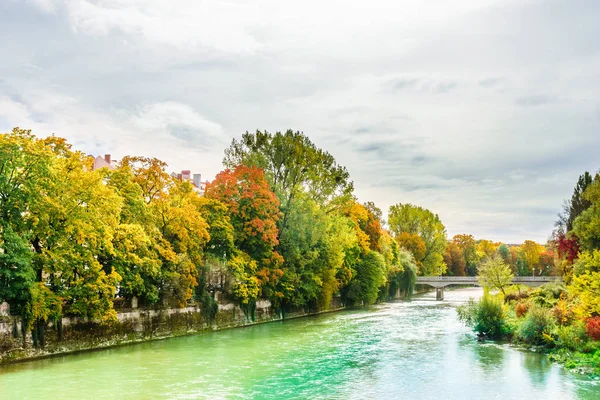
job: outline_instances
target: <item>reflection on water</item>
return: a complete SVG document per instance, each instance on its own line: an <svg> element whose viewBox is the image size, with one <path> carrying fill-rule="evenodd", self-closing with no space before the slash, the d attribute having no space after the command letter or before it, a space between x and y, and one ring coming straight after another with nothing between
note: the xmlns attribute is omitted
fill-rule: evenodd
<svg viewBox="0 0 600 400"><path fill-rule="evenodd" d="M413 399L599 399L600 389L595 382L568 373L542 355L519 351L506 344L478 343L468 329L458 322L454 306L482 294L479 289L446 291L446 302L436 302L433 292L417 297L414 301L382 304L369 308L212 333L10 366L0 370L0 399L45 398L83 398L93 393L96 399L123 397L134 399L157 398L245 398L380 399L408 398Z"/></svg>

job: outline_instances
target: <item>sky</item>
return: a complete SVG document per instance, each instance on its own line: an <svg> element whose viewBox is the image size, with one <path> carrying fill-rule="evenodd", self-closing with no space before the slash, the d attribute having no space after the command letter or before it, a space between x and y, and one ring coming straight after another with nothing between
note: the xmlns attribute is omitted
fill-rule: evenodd
<svg viewBox="0 0 600 400"><path fill-rule="evenodd" d="M302 130L316 145L330 152L350 172L359 202L373 201L385 211L394 203L413 203L438 213L451 238L457 232L512 244L529 239L546 242L564 199L570 197L579 174L600 169L600 1L594 0L349 0L305 1L265 0L0 0L0 133L17 126L30 129L38 136L56 135L67 138L77 150L96 155L110 153L116 160L125 155L155 156L167 162L173 172L188 168L211 181L222 168L223 149L246 131Z"/></svg>

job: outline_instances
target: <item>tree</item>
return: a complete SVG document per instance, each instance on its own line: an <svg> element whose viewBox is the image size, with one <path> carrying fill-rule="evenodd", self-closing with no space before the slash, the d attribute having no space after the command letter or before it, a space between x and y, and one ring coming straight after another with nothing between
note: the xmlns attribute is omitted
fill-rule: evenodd
<svg viewBox="0 0 600 400"><path fill-rule="evenodd" d="M396 238L398 245L402 248L411 252L416 261L417 271L419 271L423 264L420 260L424 258L427 251L426 245L423 239L416 233L402 232Z"/></svg>
<svg viewBox="0 0 600 400"><path fill-rule="evenodd" d="M22 314L23 309L29 300L30 289L35 281L36 275L31 262L32 255L27 242L21 237L13 231L12 227L7 223L5 227L0 222L0 302L5 301L8 303L13 314Z"/></svg>
<svg viewBox="0 0 600 400"><path fill-rule="evenodd" d="M484 239L483 239L478 242L477 247L478 256L481 260L483 258L492 256L497 250L498 246L499 245L491 241Z"/></svg>
<svg viewBox="0 0 600 400"><path fill-rule="evenodd" d="M363 207L367 210L367 218L365 226L360 228L369 236L370 246L371 250L381 252L380 243L381 238L384 234L384 230L382 226L382 211L372 202L363 203Z"/></svg>
<svg viewBox="0 0 600 400"><path fill-rule="evenodd" d="M479 269L478 281L483 288L495 288L501 291L504 296L505 294L505 287L510 285L514 276L509 267L500 256L495 255L485 260L480 266Z"/></svg>
<svg viewBox="0 0 600 400"><path fill-rule="evenodd" d="M532 271L537 268L540 273L541 269L539 267L540 257L545 248L541 245L535 242L530 240L526 240L520 247L520 252L523 258L521 259L525 262L525 266L529 269L521 272L527 272Z"/></svg>
<svg viewBox="0 0 600 400"><path fill-rule="evenodd" d="M446 250L444 254L444 261L448 267L448 271L451 275L456 276L465 276L466 272L466 262L463 253L460 248L456 243L452 242L448 242Z"/></svg>
<svg viewBox="0 0 600 400"><path fill-rule="evenodd" d="M38 139L28 130L14 128L10 133L0 134L0 297L0 302L7 301L11 308L11 312L22 314L25 307L30 300L30 289L36 280L41 278L32 263L32 254L29 241L31 234L31 215L30 210L31 204L39 201L43 194L45 186L50 182L51 164L54 156L50 148L46 146L42 140Z"/></svg>
<svg viewBox="0 0 600 400"><path fill-rule="evenodd" d="M397 278L397 283L400 290L405 295L405 299L410 300L414 291L417 279L417 267L415 262L414 257L410 252L401 250L399 254L399 261L403 268L400 274Z"/></svg>
<svg viewBox="0 0 600 400"><path fill-rule="evenodd" d="M511 261L511 255L509 247L505 244L501 244L498 248L497 251L504 261L506 263L510 265Z"/></svg>
<svg viewBox="0 0 600 400"><path fill-rule="evenodd" d="M277 221L278 232L276 250L283 257L282 276L269 290L274 307L284 309L287 305L327 308L334 292L351 279L354 264L360 256L353 252L358 249L346 238L348 223L352 222L356 234L362 234L363 252L372 247L377 248L375 223L369 232L370 213L356 215L362 221L336 218L336 214L353 204L353 186L346 168L337 164L332 155L316 147L305 134L289 130L284 133L278 132L274 134L266 132L245 133L240 140L233 140L231 145L225 152L223 163L227 168L232 169L241 164L262 169L271 189L279 201L279 217ZM343 232L344 239L339 246L335 244L335 237L329 237L333 231ZM335 249L330 254L328 249Z"/></svg>
<svg viewBox="0 0 600 400"><path fill-rule="evenodd" d="M34 253L32 261L37 273L37 282L47 282L55 293L63 299L65 313L96 319L114 319L113 301L117 285L121 278L112 266L107 272L98 260L97 256L107 249L111 251L114 232L117 225L122 203L120 198L111 188L104 184L100 171L91 171L91 161L84 154L72 151L64 139L50 137L42 142L52 151L54 156L50 169L51 178L47 183L41 197L30 205L30 242Z"/></svg>
<svg viewBox="0 0 600 400"><path fill-rule="evenodd" d="M234 242L238 250L250 257L253 262L247 261L232 264L232 268L236 265L243 265L246 274L253 274L264 295L272 300L276 304L283 295L282 291L277 289L278 282L283 275L282 264L284 260L274 247L279 244L277 222L279 218L279 203L275 195L271 190L261 169L240 165L233 170L228 169L218 174L215 179L206 189L205 196L209 199L217 200L227 207L231 223L234 229ZM254 279L244 279L246 287L254 287ZM237 260L246 259L245 255L241 254L237 256ZM245 299L239 293L235 296L239 299ZM253 310L253 302L249 302L249 307ZM232 272L239 274L240 268Z"/></svg>
<svg viewBox="0 0 600 400"><path fill-rule="evenodd" d="M246 132L239 141L233 140L231 145L225 152L223 163L226 168L232 169L241 164L262 169L273 191L277 196L281 205L282 218L279 222L280 235L284 235L288 225L288 220L293 201L297 198L300 193L305 192L318 204L324 207L329 212L344 206L352 198L353 184L349 179L349 175L345 167L338 165L332 155L316 147L304 133L288 130L284 133L278 132L274 134L258 131L253 134Z"/></svg>
<svg viewBox="0 0 600 400"><path fill-rule="evenodd" d="M274 248L278 243L278 230L276 224L279 218L279 203L275 195L270 188L261 169L239 165L233 170L228 169L219 173L213 182L208 185L205 194L207 198L217 200L224 204L229 210L231 222L234 228L236 246L256 260L260 261L269 258Z"/></svg>
<svg viewBox="0 0 600 400"><path fill-rule="evenodd" d="M569 232L573 230L574 224L577 217L591 206L591 201L583 195L587 188L592 184L593 180L591 174L587 171L580 175L571 199L568 203L568 214L565 219L565 223L566 231Z"/></svg>
<svg viewBox="0 0 600 400"><path fill-rule="evenodd" d="M479 261L477 254L477 248L475 239L472 235L462 234L458 234L453 237L452 242L456 244L461 250L465 259L466 267L466 274L470 276L475 276L477 273L477 265Z"/></svg>
<svg viewBox="0 0 600 400"><path fill-rule="evenodd" d="M443 260L443 256L446 246L446 233L445 228L438 216L426 209L408 204L399 204L390 207L388 218L390 229L398 239L403 232L417 235L424 241L426 250L424 254L415 260L422 264L421 273L425 275L439 275L445 271L446 267Z"/></svg>
<svg viewBox="0 0 600 400"><path fill-rule="evenodd" d="M573 232L579 240L582 249L590 251L596 249L600 249L600 175L597 174L594 181L586 190L583 195L583 199L589 202L590 206L575 219L573 226Z"/></svg>
<svg viewBox="0 0 600 400"><path fill-rule="evenodd" d="M385 284L386 278L384 273L385 269L385 263L382 255L371 250L356 266L356 272L349 284L345 293L346 302L351 305L356 304L365 304L363 305L373 304L377 299L379 288Z"/></svg>
<svg viewBox="0 0 600 400"><path fill-rule="evenodd" d="M344 215L354 222L355 232L358 239L359 248L366 254L371 249L372 245L371 238L366 232L369 221L369 213L367 209L359 203L353 203L344 209ZM378 241L379 237L377 237L377 243L373 243L373 247L378 246Z"/></svg>

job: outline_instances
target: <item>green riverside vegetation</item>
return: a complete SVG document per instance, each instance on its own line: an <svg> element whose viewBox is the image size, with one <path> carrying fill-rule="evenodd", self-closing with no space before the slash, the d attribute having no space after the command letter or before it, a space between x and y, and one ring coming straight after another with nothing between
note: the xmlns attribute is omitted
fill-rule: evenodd
<svg viewBox="0 0 600 400"><path fill-rule="evenodd" d="M458 309L459 318L476 332L480 339L509 339L516 343L546 351L552 359L562 362L568 367L592 375L600 375L600 175L596 174L594 178L587 172L579 178L572 197L566 204L548 245L555 247L557 251L554 263L563 278L563 282L547 284L537 289L530 289L509 285L512 278L509 266L502 260L500 250L485 262L479 270L479 281L488 291L479 302L472 300ZM489 289L498 289L499 293L495 295L489 294Z"/></svg>

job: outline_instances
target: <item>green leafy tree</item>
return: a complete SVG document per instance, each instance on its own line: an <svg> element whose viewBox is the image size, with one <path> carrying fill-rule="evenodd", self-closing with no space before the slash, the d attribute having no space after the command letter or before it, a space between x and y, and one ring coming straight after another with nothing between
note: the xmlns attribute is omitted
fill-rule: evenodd
<svg viewBox="0 0 600 400"><path fill-rule="evenodd" d="M386 279L385 274L385 262L383 256L377 252L371 251L356 265L355 269L356 273L353 277L345 291L344 296L347 303L351 305L358 304L365 304L363 305L373 304L377 299L380 287L385 284Z"/></svg>
<svg viewBox="0 0 600 400"><path fill-rule="evenodd" d="M504 296L506 295L505 288L510 285L514 276L511 271L510 268L499 255L494 255L483 262L479 268L479 274L477 277L478 281L483 288L494 288L500 290Z"/></svg>
<svg viewBox="0 0 600 400"><path fill-rule="evenodd" d="M590 206L575 219L573 226L573 232L578 238L582 249L590 251L588 250L600 249L600 177L598 174L592 185L589 185L583 195L583 199L589 202Z"/></svg>

